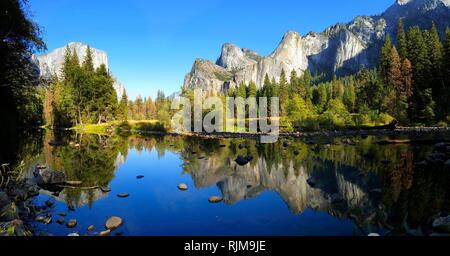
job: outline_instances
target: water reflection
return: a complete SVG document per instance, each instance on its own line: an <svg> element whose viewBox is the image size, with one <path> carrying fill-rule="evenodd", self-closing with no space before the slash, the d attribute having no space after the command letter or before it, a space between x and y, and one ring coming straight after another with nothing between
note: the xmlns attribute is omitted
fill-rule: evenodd
<svg viewBox="0 0 450 256"><path fill-rule="evenodd" d="M104 136L46 132L42 139L43 143L29 142L36 146L41 144L41 150L29 150L29 155L19 155L31 168L38 163L45 163L50 169L64 171L69 180L82 181L83 187L100 186L106 187L115 179L116 173L127 160L129 151L146 152L156 151L159 159L163 159L168 152L178 155L182 161L180 176L189 174L196 189L217 187L222 194L225 204L232 207L240 202L259 197L265 191L275 191L294 215L300 215L309 209L326 213L338 219L352 220L357 228L356 234L363 234L374 230L399 234L403 234L420 229L425 233L433 216L449 209L450 175L441 168L423 169L414 164L424 158L432 149L432 145L413 146L409 145L381 145L376 143L380 138L354 138L307 144L300 140L281 141L275 144L259 144L256 140L234 139L202 139L169 136L163 137L110 137ZM90 207L98 200L112 196L97 189L66 189L58 191L41 191L70 206L79 207L86 205ZM242 166L233 161L239 156L251 156L249 163Z"/></svg>

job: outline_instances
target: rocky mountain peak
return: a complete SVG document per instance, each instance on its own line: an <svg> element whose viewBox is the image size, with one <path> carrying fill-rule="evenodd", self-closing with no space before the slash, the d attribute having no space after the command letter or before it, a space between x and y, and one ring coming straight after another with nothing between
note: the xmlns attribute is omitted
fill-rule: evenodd
<svg viewBox="0 0 450 256"><path fill-rule="evenodd" d="M36 65L39 69L41 78L48 79L55 74L59 77L61 77L62 67L63 67L67 46L72 52L75 51L79 58L81 64L86 57L86 52L88 45L80 42L71 42L63 47L54 50L47 54L43 55L33 55L32 59ZM93 60L94 68L99 68L103 63L109 70L108 61L108 56L106 52L95 48L91 48ZM125 91L124 85L115 79L114 87L116 91L120 99Z"/></svg>

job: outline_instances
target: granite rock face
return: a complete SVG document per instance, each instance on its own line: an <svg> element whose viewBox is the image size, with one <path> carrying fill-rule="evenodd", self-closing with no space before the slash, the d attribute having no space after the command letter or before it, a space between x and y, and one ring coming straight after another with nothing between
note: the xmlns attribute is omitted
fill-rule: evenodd
<svg viewBox="0 0 450 256"><path fill-rule="evenodd" d="M185 76L184 88L194 89L201 88L211 94L215 94L226 91L230 88L235 87L242 82L248 83L253 81L261 88L266 74L278 81L282 70L286 71L288 78L291 71L295 70L299 75L308 69L312 72L320 72L346 74L357 72L363 66L372 67L377 63L381 46L387 34L395 37L399 17L403 19L406 27L418 25L423 28L429 28L434 20L440 32L450 25L450 0L398 0L381 15L367 16L359 16L347 24L337 24L326 29L320 33L311 32L303 36L296 32L292 31L287 32L274 52L268 56L261 56L254 52L229 43L223 45L221 54L216 63L206 60L196 60L190 73Z"/></svg>
<svg viewBox="0 0 450 256"><path fill-rule="evenodd" d="M66 46L56 49L49 53L45 55L34 55L32 58L34 62L39 69L41 78L48 79L55 74L61 77L61 71L63 66L66 50ZM91 48L93 59L94 68L98 68L100 65L105 64L108 69L108 57L106 52L93 48ZM72 42L67 45L73 53L75 50L82 64L86 56L87 45L79 42ZM124 85L115 78L114 81L115 81L114 86L119 99L120 99L125 91Z"/></svg>

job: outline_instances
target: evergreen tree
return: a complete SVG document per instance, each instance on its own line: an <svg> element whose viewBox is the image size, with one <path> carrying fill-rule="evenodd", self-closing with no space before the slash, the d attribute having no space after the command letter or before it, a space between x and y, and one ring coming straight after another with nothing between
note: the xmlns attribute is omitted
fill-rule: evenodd
<svg viewBox="0 0 450 256"><path fill-rule="evenodd" d="M391 55L392 47L391 39L389 35L387 35L385 41L385 42L381 50L380 59L380 63L379 67L381 76L382 76L383 80L386 84L389 82L388 79L391 61Z"/></svg>
<svg viewBox="0 0 450 256"><path fill-rule="evenodd" d="M402 59L406 58L408 50L408 45L406 33L404 27L403 20L401 17L398 22L397 33L398 51L399 54Z"/></svg>
<svg viewBox="0 0 450 256"><path fill-rule="evenodd" d="M247 98L247 88L245 83L243 82L241 82L236 92L236 97L241 97L245 99Z"/></svg>
<svg viewBox="0 0 450 256"><path fill-rule="evenodd" d="M85 71L90 72L90 73L94 71L94 67L93 58L92 52L90 46L87 46L86 55L84 60L82 66Z"/></svg>
<svg viewBox="0 0 450 256"><path fill-rule="evenodd" d="M433 98L436 102L436 112L437 118L441 119L445 118L445 103L448 99L441 96L445 95L444 86L444 79L442 75L442 69L443 47L435 24L433 23L432 27L430 31L430 37L427 39L429 52L428 54L431 64L430 68L431 76L431 85L433 93Z"/></svg>
<svg viewBox="0 0 450 256"><path fill-rule="evenodd" d="M124 92L119 103L118 108L118 118L123 121L129 120L128 119L128 97L126 92L124 90Z"/></svg>
<svg viewBox="0 0 450 256"><path fill-rule="evenodd" d="M413 94L412 105L410 109L410 120L420 122L428 123L433 121L434 117L434 113L431 113L432 108L430 105L434 105L432 98L432 92L430 82L432 79L430 70L431 62L428 53L428 49L426 41L424 37L424 32L417 27L413 27L408 32L408 58L411 62L413 69L413 76L414 80L413 87Z"/></svg>
<svg viewBox="0 0 450 256"><path fill-rule="evenodd" d="M251 81L250 80L249 85L247 89L247 96L250 97L256 97L257 95L257 87L255 82Z"/></svg>
<svg viewBox="0 0 450 256"><path fill-rule="evenodd" d="M282 69L280 77L279 88L279 96L280 104L281 110L280 108L281 115L285 115L286 111L286 107L288 102L289 95L288 88L288 84L286 76L284 69Z"/></svg>

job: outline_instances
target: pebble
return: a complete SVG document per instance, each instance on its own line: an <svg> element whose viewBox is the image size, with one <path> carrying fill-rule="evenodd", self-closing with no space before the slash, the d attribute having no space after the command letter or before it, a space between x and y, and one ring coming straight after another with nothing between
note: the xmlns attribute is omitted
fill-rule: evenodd
<svg viewBox="0 0 450 256"><path fill-rule="evenodd" d="M55 201L51 199L50 199L45 202L46 206L50 207L54 205L55 203Z"/></svg>
<svg viewBox="0 0 450 256"><path fill-rule="evenodd" d="M60 217L62 218L58 218L56 222L61 225L64 224L64 220L65 222L64 218Z"/></svg>
<svg viewBox="0 0 450 256"><path fill-rule="evenodd" d="M120 217L114 216L110 218L109 218L106 223L105 225L106 229L110 230L114 230L118 228L118 227L122 225L123 221Z"/></svg>
<svg viewBox="0 0 450 256"><path fill-rule="evenodd" d="M99 236L103 237L108 236L110 236L108 235L112 232L109 230L105 230L107 231L103 231L99 233Z"/></svg>
<svg viewBox="0 0 450 256"><path fill-rule="evenodd" d="M223 201L223 198L218 196L213 196L209 197L208 201L211 203L219 203Z"/></svg>
<svg viewBox="0 0 450 256"><path fill-rule="evenodd" d="M188 190L188 186L186 184L182 183L183 184L179 184L178 187L179 190L184 191Z"/></svg>
<svg viewBox="0 0 450 256"><path fill-rule="evenodd" d="M67 213L63 212L64 213L58 213L58 215L63 217L67 216Z"/></svg>
<svg viewBox="0 0 450 256"><path fill-rule="evenodd" d="M129 194L127 193L120 193L116 195L120 198L125 198L129 197Z"/></svg>
<svg viewBox="0 0 450 256"><path fill-rule="evenodd" d="M72 219L68 221L66 225L68 228L73 228L77 226L77 220L73 219Z"/></svg>
<svg viewBox="0 0 450 256"><path fill-rule="evenodd" d="M89 231L94 231L95 229L94 225L90 225L87 229Z"/></svg>

